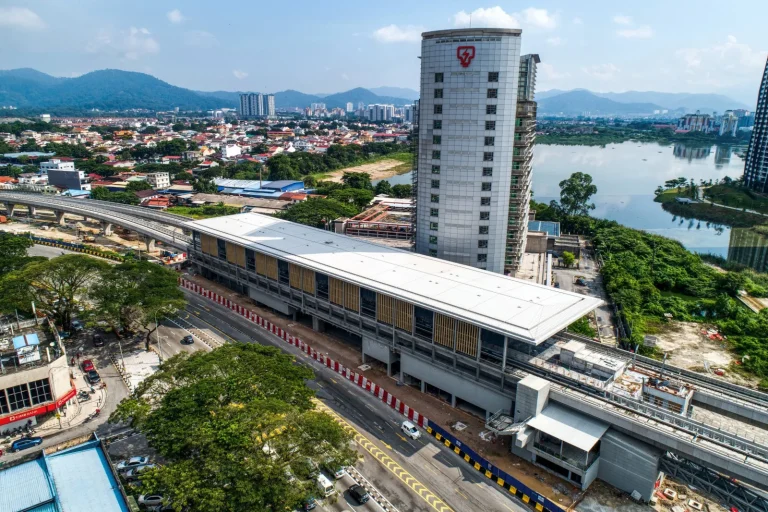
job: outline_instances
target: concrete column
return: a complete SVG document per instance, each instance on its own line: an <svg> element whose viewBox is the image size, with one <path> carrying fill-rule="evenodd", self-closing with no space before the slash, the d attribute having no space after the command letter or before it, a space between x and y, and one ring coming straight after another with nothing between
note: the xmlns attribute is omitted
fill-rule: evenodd
<svg viewBox="0 0 768 512"><path fill-rule="evenodd" d="M102 221L101 225L104 235L109 236L113 234L113 226L110 222Z"/></svg>
<svg viewBox="0 0 768 512"><path fill-rule="evenodd" d="M15 204L11 203L5 203L5 206L7 214L8 217L12 217L14 213L15 208Z"/></svg>
<svg viewBox="0 0 768 512"><path fill-rule="evenodd" d="M387 375L388 377L392 377L391 366L391 362L387 362Z"/></svg>
<svg viewBox="0 0 768 512"><path fill-rule="evenodd" d="M54 212L56 219L57 224L61 225L65 225L65 211L55 210Z"/></svg>
<svg viewBox="0 0 768 512"><path fill-rule="evenodd" d="M151 252L155 250L155 239L146 236L145 240L147 249L147 252Z"/></svg>
<svg viewBox="0 0 768 512"><path fill-rule="evenodd" d="M366 360L366 355L364 351L362 353L362 362L364 365L367 361Z"/></svg>
<svg viewBox="0 0 768 512"><path fill-rule="evenodd" d="M424 393L426 392L426 382L423 380L421 380L421 392Z"/></svg>
<svg viewBox="0 0 768 512"><path fill-rule="evenodd" d="M28 214L30 218L36 217L36 207L34 206L28 206Z"/></svg>
<svg viewBox="0 0 768 512"><path fill-rule="evenodd" d="M312 320L312 329L318 332L325 332L325 322L321 319L313 315Z"/></svg>
<svg viewBox="0 0 768 512"><path fill-rule="evenodd" d="M456 406L456 398L455 394L451 394L451 407L455 408Z"/></svg>

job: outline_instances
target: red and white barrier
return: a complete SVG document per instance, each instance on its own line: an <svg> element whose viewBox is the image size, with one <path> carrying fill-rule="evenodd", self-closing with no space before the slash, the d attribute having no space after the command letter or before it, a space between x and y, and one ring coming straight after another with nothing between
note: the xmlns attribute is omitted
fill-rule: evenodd
<svg viewBox="0 0 768 512"><path fill-rule="evenodd" d="M415 411L380 386L370 381L361 374L353 372L336 361L318 352L299 338L294 336L251 311L210 290L205 289L197 284L181 278L179 285L203 297L211 300L232 310L243 317L292 345L298 347L301 351L372 394L387 405L423 428L427 426L428 419Z"/></svg>

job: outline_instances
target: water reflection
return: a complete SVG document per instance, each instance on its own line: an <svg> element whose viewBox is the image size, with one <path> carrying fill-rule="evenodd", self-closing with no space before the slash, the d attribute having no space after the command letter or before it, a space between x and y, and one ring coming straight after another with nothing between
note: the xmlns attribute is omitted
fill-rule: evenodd
<svg viewBox="0 0 768 512"><path fill-rule="evenodd" d="M673 150L673 155L677 158L686 160L690 162L695 159L698 160L707 158L711 152L711 146L688 146L682 143L675 143Z"/></svg>
<svg viewBox="0 0 768 512"><path fill-rule="evenodd" d="M731 228L728 253L727 257L728 261L738 263L752 268L758 271L763 272L768 271L768 237L751 229L743 228Z"/></svg>
<svg viewBox="0 0 768 512"><path fill-rule="evenodd" d="M715 167L720 169L729 164L731 159L732 151L732 145L717 145L715 152Z"/></svg>

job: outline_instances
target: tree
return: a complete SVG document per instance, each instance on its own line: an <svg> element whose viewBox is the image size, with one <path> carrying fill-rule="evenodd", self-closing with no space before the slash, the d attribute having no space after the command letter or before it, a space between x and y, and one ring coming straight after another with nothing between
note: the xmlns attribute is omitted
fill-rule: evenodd
<svg viewBox="0 0 768 512"><path fill-rule="evenodd" d="M30 261L26 250L34 245L33 241L28 238L19 236L6 232L0 232L0 276L21 268Z"/></svg>
<svg viewBox="0 0 768 512"><path fill-rule="evenodd" d="M374 195L372 191L353 188L345 188L343 189L335 190L328 196L332 199L334 199L343 203L350 203L354 204L358 211L365 209L369 205L372 200Z"/></svg>
<svg viewBox="0 0 768 512"><path fill-rule="evenodd" d="M295 362L294 358L276 348L246 343L226 344L210 352L199 351L193 354L180 354L164 362L158 371L144 380L130 397L122 401L110 418L110 422L129 422L132 427L146 436L148 442L164 460L164 465L141 474L142 492L163 494L168 497L176 510L223 512L238 510L293 510L314 491L314 481L288 481L286 470L298 467L308 459L326 462L335 467L354 464L357 454L349 447L352 437L331 416L314 410L313 392L305 383L313 378L312 370Z"/></svg>
<svg viewBox="0 0 768 512"><path fill-rule="evenodd" d="M312 188L316 186L317 185L317 181L315 177L311 175L308 175L303 178L303 181L305 188Z"/></svg>
<svg viewBox="0 0 768 512"><path fill-rule="evenodd" d="M396 198L412 198L412 186L407 184L398 184L393 186L392 187L392 195Z"/></svg>
<svg viewBox="0 0 768 512"><path fill-rule="evenodd" d="M143 180L133 181L129 182L125 189L126 192L135 192L145 190L151 190L152 186L148 182Z"/></svg>
<svg viewBox="0 0 768 512"><path fill-rule="evenodd" d="M285 211L277 215L283 219L303 224L314 227L324 227L333 220L342 217L352 217L359 212L353 205L340 202L334 199L313 198L294 204Z"/></svg>
<svg viewBox="0 0 768 512"><path fill-rule="evenodd" d="M572 253L568 251L563 251L562 255L561 256L563 263L566 267L570 267L575 261L575 255Z"/></svg>
<svg viewBox="0 0 768 512"><path fill-rule="evenodd" d="M664 189L662 186L658 186L654 193L655 196L658 196L664 193Z"/></svg>
<svg viewBox="0 0 768 512"><path fill-rule="evenodd" d="M588 215L588 212L595 209L594 203L589 203L590 197L597 192L597 188L592 182L592 177L588 174L577 172L572 174L569 178L560 182L559 185L561 189L560 198L560 206L567 215Z"/></svg>
<svg viewBox="0 0 768 512"><path fill-rule="evenodd" d="M214 194L218 192L218 187L215 182L211 179L201 178L197 178L192 181L193 189L195 192L202 193Z"/></svg>
<svg viewBox="0 0 768 512"><path fill-rule="evenodd" d="M109 322L113 328L123 327L130 331L145 330L146 334L145 346L149 349L151 334L156 330L158 322L174 314L187 304L183 294L178 287L178 277L174 271L151 262L130 260L109 268L103 274L102 279L90 289L89 296L95 307L95 313L100 319Z"/></svg>
<svg viewBox="0 0 768 512"><path fill-rule="evenodd" d="M362 172L344 172L341 180L346 186L354 189L369 190L374 190L370 180L370 174Z"/></svg>
<svg viewBox="0 0 768 512"><path fill-rule="evenodd" d="M290 158L286 155L278 154L271 158L268 163L269 175L269 179L273 181L280 180L297 180L301 178L301 174L299 172L294 166Z"/></svg>
<svg viewBox="0 0 768 512"><path fill-rule="evenodd" d="M133 205L138 205L140 202L139 198L132 192L111 192L105 187L96 187L91 190L91 198L93 199L117 203Z"/></svg>
<svg viewBox="0 0 768 512"><path fill-rule="evenodd" d="M383 180L378 182L375 188L375 195L392 195L392 187L388 180Z"/></svg>

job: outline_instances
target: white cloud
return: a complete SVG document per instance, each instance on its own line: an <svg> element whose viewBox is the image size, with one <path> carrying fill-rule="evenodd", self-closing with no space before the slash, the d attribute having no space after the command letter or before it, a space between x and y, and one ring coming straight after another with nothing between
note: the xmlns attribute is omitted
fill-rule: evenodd
<svg viewBox="0 0 768 512"><path fill-rule="evenodd" d="M613 79L620 70L614 64L608 63L606 64L594 65L587 67L582 67L582 72L588 75L596 78L602 80L608 80Z"/></svg>
<svg viewBox="0 0 768 512"><path fill-rule="evenodd" d="M583 24L583 20L579 17L575 17L572 19L572 23L575 25L579 25Z"/></svg>
<svg viewBox="0 0 768 512"><path fill-rule="evenodd" d="M553 29L558 25L554 15L550 14L546 9L540 9L531 7L526 9L522 12L524 23L531 26L544 29Z"/></svg>
<svg viewBox="0 0 768 512"><path fill-rule="evenodd" d="M620 25L631 25L633 22L631 17L629 16L621 15L617 15L613 17L613 22Z"/></svg>
<svg viewBox="0 0 768 512"><path fill-rule="evenodd" d="M136 60L147 54L151 54L158 53L160 48L157 42L151 35L150 31L145 28L130 27L129 29L116 32L104 29L100 31L94 39L87 45L86 50L90 53L103 53L129 60Z"/></svg>
<svg viewBox="0 0 768 512"><path fill-rule="evenodd" d="M508 14L499 6L487 8L479 8L469 13L462 10L454 15L454 25L458 27L467 27L471 26L476 27L511 28L520 28L520 21L512 14Z"/></svg>
<svg viewBox="0 0 768 512"><path fill-rule="evenodd" d="M38 30L46 27L45 22L33 11L27 8L19 7L0 7L0 27L5 27L18 28L26 30Z"/></svg>
<svg viewBox="0 0 768 512"><path fill-rule="evenodd" d="M167 12L167 17L170 22L174 24L180 24L186 19L179 9L175 9Z"/></svg>
<svg viewBox="0 0 768 512"><path fill-rule="evenodd" d="M755 50L747 44L739 42L735 36L729 35L724 42L701 48L686 48L678 50L674 53L684 66L681 80L688 78L688 83L694 85L706 85L717 88L742 86L746 83L758 83L766 62L766 50Z"/></svg>
<svg viewBox="0 0 768 512"><path fill-rule="evenodd" d="M631 28L619 30L615 33L621 37L632 39L647 39L653 37L654 33L651 27L646 25L635 28Z"/></svg>
<svg viewBox="0 0 768 512"><path fill-rule="evenodd" d="M349 76L345 73L342 73L341 78L344 80L349 80Z"/></svg>
<svg viewBox="0 0 768 512"><path fill-rule="evenodd" d="M187 46L206 49L211 48L218 47L220 44L215 35L206 31L200 30L193 30L185 33L183 37L184 44Z"/></svg>
<svg viewBox="0 0 768 512"><path fill-rule="evenodd" d="M378 41L384 43L417 42L421 40L421 34L424 30L424 28L420 26L407 25L401 27L394 24L393 24L380 28L373 32L372 37Z"/></svg>
<svg viewBox="0 0 768 512"><path fill-rule="evenodd" d="M553 37L546 39L546 43L552 46L559 46L562 42L561 38L559 37Z"/></svg>
<svg viewBox="0 0 768 512"><path fill-rule="evenodd" d="M247 77L248 75L248 73L241 70L235 69L234 71L233 69L233 74L236 78L241 80Z"/></svg>
<svg viewBox="0 0 768 512"><path fill-rule="evenodd" d="M569 77L570 77L570 73L566 72L560 72L555 69L553 65L543 62L537 65L537 74L545 81L554 81Z"/></svg>

